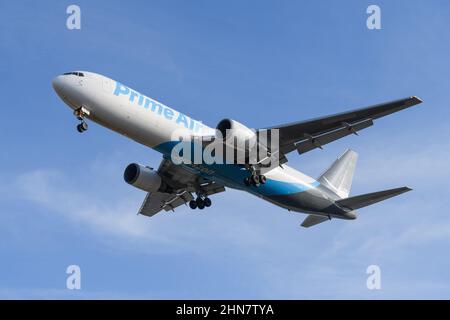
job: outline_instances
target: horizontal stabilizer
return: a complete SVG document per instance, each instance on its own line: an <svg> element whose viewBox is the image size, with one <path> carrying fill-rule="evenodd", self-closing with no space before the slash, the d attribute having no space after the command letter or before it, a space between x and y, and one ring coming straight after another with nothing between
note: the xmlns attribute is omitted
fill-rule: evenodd
<svg viewBox="0 0 450 320"><path fill-rule="evenodd" d="M407 187L398 188L365 194L344 199L338 200L336 202L339 206L354 210L371 205L376 203L390 198L412 190Z"/></svg>
<svg viewBox="0 0 450 320"><path fill-rule="evenodd" d="M310 214L311 215L308 215L302 223L301 226L307 228L326 221L328 220L332 220L330 218L326 216L322 216Z"/></svg>

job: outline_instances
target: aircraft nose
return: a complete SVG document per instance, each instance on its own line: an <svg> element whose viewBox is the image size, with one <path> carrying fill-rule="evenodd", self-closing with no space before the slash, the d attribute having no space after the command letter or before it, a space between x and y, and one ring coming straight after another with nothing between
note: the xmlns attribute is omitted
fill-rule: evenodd
<svg viewBox="0 0 450 320"><path fill-rule="evenodd" d="M56 93L61 97L65 96L63 95L65 84L62 76L56 76L52 81L52 85Z"/></svg>

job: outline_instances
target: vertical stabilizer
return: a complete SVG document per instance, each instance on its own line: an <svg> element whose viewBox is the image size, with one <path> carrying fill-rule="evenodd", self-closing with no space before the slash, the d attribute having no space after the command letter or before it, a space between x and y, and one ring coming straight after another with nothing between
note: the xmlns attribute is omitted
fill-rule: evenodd
<svg viewBox="0 0 450 320"><path fill-rule="evenodd" d="M319 178L318 180L321 184L335 193L342 198L347 198L350 192L351 187L354 173L358 156L358 154L352 150L348 149L332 164L330 168L325 171Z"/></svg>

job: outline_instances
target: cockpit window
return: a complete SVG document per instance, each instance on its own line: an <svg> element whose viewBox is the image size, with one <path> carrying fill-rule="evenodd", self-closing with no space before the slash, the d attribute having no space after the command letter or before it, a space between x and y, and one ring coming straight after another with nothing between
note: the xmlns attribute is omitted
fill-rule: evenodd
<svg viewBox="0 0 450 320"><path fill-rule="evenodd" d="M69 72L62 74L65 75L76 75L74 76L84 77L84 74L80 72Z"/></svg>

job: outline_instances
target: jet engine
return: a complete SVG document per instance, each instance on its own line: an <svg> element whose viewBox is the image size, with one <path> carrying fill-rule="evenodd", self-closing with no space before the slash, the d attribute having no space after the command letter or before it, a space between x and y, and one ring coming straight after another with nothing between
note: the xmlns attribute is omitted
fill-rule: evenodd
<svg viewBox="0 0 450 320"><path fill-rule="evenodd" d="M128 165L124 172L124 180L129 184L144 191L149 192L155 192L160 190L163 183L161 178L157 172L150 168L136 163L133 163Z"/></svg>
<svg viewBox="0 0 450 320"><path fill-rule="evenodd" d="M257 137L255 131L234 120L230 119L222 119L218 124L216 128L217 131L220 132L219 138L221 138L226 145L235 149L248 151L250 149L256 146L257 141Z"/></svg>

